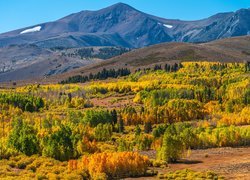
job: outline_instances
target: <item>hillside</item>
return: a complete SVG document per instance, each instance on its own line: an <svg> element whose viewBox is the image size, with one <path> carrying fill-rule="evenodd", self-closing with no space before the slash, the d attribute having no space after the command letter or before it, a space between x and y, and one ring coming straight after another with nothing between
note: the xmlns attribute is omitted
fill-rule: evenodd
<svg viewBox="0 0 250 180"><path fill-rule="evenodd" d="M70 70L84 66L93 63L102 61L99 59L91 59L93 58L82 59L78 57L63 56L60 52L56 52L49 49L43 49L35 45L11 45L11 46L0 48L0 82L17 81L17 80L30 79L41 78L46 77L52 75L64 73Z"/></svg>
<svg viewBox="0 0 250 180"><path fill-rule="evenodd" d="M59 79L64 79L70 76L76 75L89 74L90 72L94 73L100 71L104 68L109 69L128 68L133 71L139 68L144 69L142 68L152 67L156 64L160 64L164 65L167 63L173 63L183 61L208 61L231 62L243 62L250 61L250 39L249 35L244 37L230 38L201 44L181 43L166 43L135 50L132 51L106 61L94 64L65 73L59 76L51 77L46 81L50 82L54 82Z"/></svg>
<svg viewBox="0 0 250 180"><path fill-rule="evenodd" d="M21 80L45 78L52 75L62 74L71 70L91 64L95 63L100 62L111 57L117 56L129 51L130 49L119 47L93 47L71 48L64 48L60 47L48 49L44 49L39 47L35 45L30 45L27 44L23 45L12 45L5 47L0 48L0 82L16 81Z"/></svg>
<svg viewBox="0 0 250 180"><path fill-rule="evenodd" d="M135 49L129 52L104 61L98 60L98 57L106 57L110 55L117 55L125 52L123 48L115 49L111 47L104 51L102 47L69 49L53 50L42 49L36 46L13 46L4 48L0 48L2 60L0 77L0 81L8 83L10 81L20 81L20 83L38 82L43 83L53 82L55 83L65 79L68 77L78 75L87 75L90 73L95 73L100 71L104 68L109 69L129 68L132 72L139 68L143 69L144 68L152 67L157 64L165 65L166 63L170 63L170 64L181 61L209 61L232 62L243 62L250 61L250 36L243 36L214 41L213 42L197 44L187 43L165 43L151 46L139 49ZM11 53L13 51L16 53Z"/></svg>

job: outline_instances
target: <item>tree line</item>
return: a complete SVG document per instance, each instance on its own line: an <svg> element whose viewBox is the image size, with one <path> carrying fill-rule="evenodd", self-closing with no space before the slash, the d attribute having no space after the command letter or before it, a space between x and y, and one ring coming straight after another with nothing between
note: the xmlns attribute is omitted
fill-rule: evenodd
<svg viewBox="0 0 250 180"><path fill-rule="evenodd" d="M119 70L111 69L108 70L104 68L103 70L98 72L98 73L94 74L90 73L88 76L83 76L79 75L70 77L67 79L60 82L60 84L78 83L84 83L88 81L95 80L104 80L110 78L114 78L126 76L131 74L130 70L126 68L118 69Z"/></svg>

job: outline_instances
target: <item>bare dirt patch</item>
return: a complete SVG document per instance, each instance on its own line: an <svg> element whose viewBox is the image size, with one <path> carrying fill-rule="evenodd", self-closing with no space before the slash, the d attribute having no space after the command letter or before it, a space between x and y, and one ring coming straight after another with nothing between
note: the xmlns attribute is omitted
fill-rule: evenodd
<svg viewBox="0 0 250 180"><path fill-rule="evenodd" d="M171 170L183 169L188 168L193 170L200 171L210 170L222 175L227 179L249 179L250 177L250 148L248 147L246 148L218 148L202 150L195 150L193 151L191 156L186 160L193 161L200 161L200 163L187 164L183 163L177 164L170 164L169 166Z"/></svg>
<svg viewBox="0 0 250 180"><path fill-rule="evenodd" d="M108 109L119 108L123 108L129 105L136 105L133 102L134 95L130 95L120 96L116 95L116 96L107 97L103 98L95 98L91 99L91 101L94 105L96 107L103 107Z"/></svg>
<svg viewBox="0 0 250 180"><path fill-rule="evenodd" d="M190 169L196 171L209 171L207 170L213 171L225 177L225 179L229 179L250 180L250 147L243 147L241 148L216 148L200 150L193 150L191 155L189 158L183 159L178 163L174 164L169 164L167 168L161 169L163 168L154 168L160 173L166 173L170 171L180 170L185 169ZM147 155L151 158L155 158L155 151L149 151L147 152L142 152L142 154ZM150 177L148 178L141 178L144 179L156 179L156 177Z"/></svg>

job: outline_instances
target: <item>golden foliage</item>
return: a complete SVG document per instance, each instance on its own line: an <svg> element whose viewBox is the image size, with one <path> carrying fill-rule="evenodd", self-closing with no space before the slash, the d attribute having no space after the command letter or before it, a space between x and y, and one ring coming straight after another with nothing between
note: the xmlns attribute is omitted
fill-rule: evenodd
<svg viewBox="0 0 250 180"><path fill-rule="evenodd" d="M78 169L85 171L87 170L92 178L97 180L99 176L104 174L109 178L115 178L130 177L141 176L145 175L148 165L149 161L148 157L137 154L139 153L133 152L117 152L113 153L98 153L88 156L84 156L79 164ZM70 167L76 167L78 166L73 163L75 163L75 161L70 161ZM71 170L73 169L75 168L71 168Z"/></svg>

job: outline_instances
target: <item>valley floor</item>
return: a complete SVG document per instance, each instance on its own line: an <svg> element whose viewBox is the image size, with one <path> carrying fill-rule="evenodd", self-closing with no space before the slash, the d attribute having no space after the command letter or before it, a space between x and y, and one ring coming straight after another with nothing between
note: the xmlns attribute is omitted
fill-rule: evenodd
<svg viewBox="0 0 250 180"><path fill-rule="evenodd" d="M231 179L250 180L250 63L189 62L174 64L157 65L152 69L145 69L132 73L126 68L116 70L110 69L104 69L96 74L84 75L70 77L59 84L19 86L13 84L13 88L0 88L0 142L0 179L93 179L120 179L128 177L141 177L139 179ZM127 178L131 180L135 178Z"/></svg>

